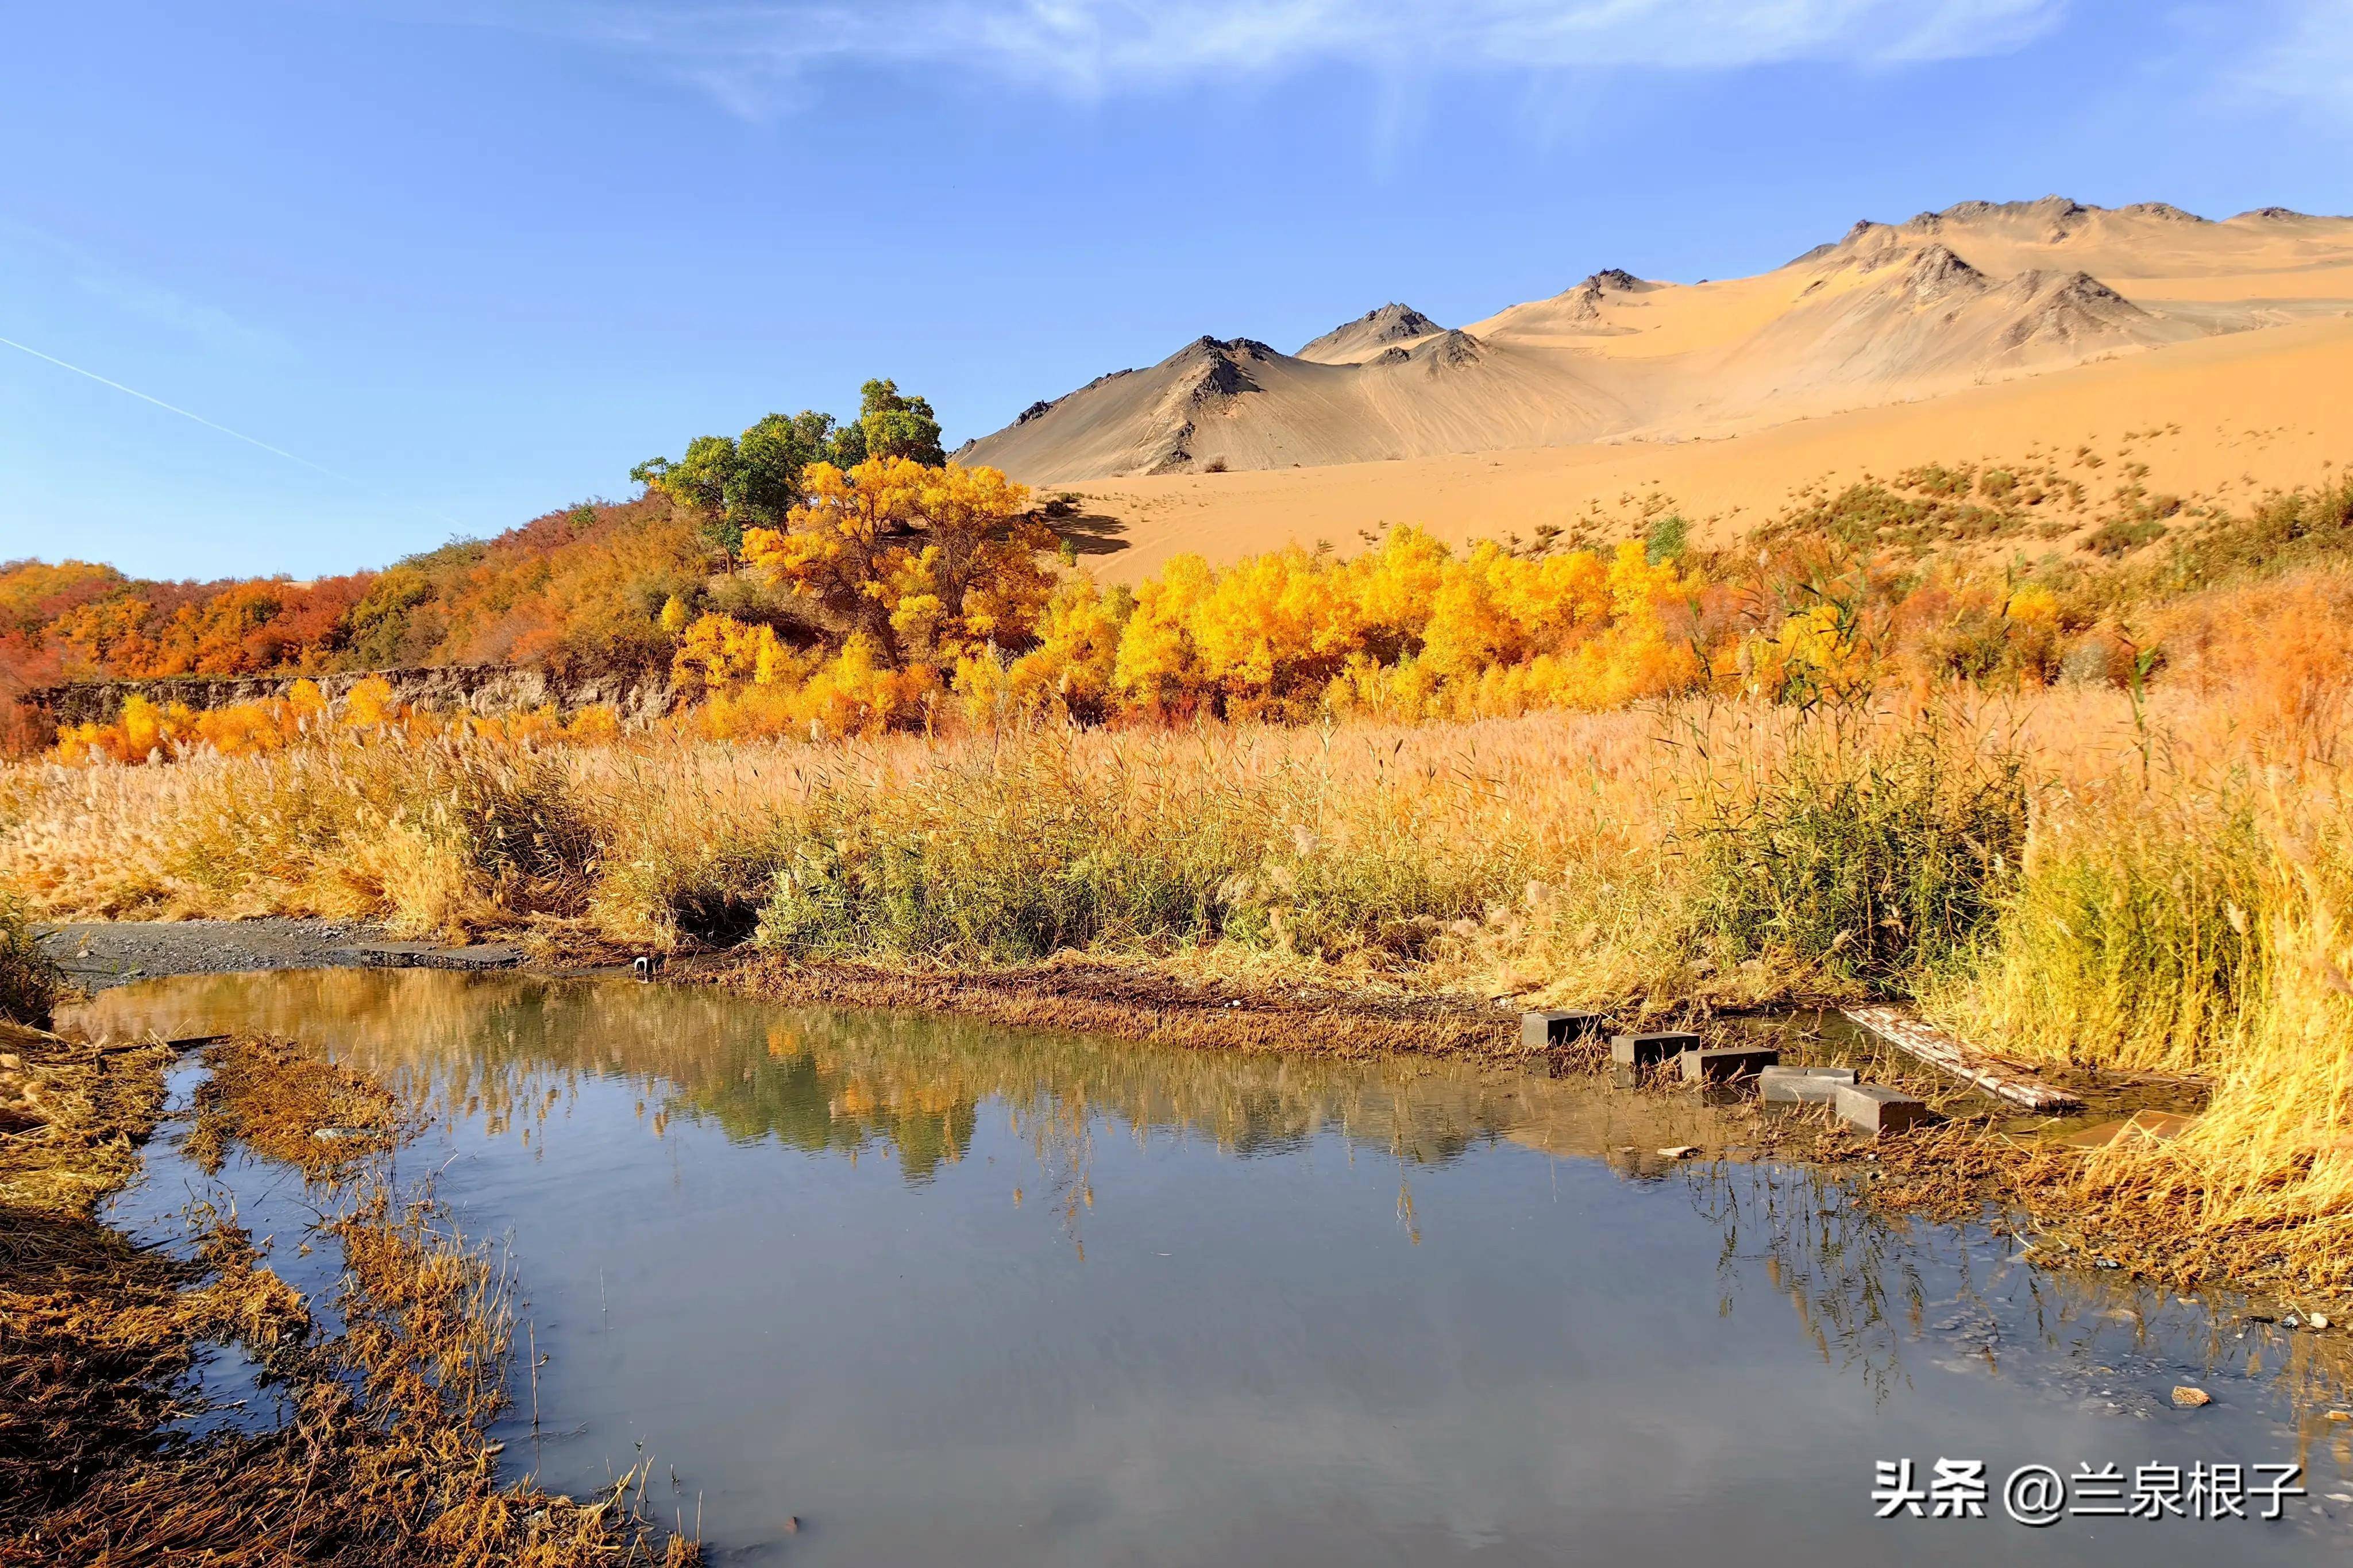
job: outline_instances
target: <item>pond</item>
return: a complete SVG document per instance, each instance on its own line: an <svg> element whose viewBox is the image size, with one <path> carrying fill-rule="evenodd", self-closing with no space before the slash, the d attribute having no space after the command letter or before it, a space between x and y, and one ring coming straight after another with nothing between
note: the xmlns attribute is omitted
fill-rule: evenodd
<svg viewBox="0 0 2353 1568"><path fill-rule="evenodd" d="M1662 1160L1662 1148L1739 1142L1737 1113L1675 1095L1437 1061L1367 1063L1167 1049L929 1017L779 1008L704 987L340 969L153 981L102 994L66 1021L94 1033L280 1032L416 1086L439 1114L433 1132L400 1155L403 1176L432 1176L470 1232L510 1251L522 1299L519 1336L546 1360L500 1429L509 1468L582 1494L650 1456L650 1510L700 1530L717 1562L754 1563L1553 1563L1588 1561L1981 1563L1989 1551L2054 1563L2340 1562L2353 1539L2353 1426L2329 1419L2346 1336L2289 1333L2219 1295L2189 1300L2107 1275L2046 1272L1989 1228L1884 1221L1824 1173L1765 1163ZM290 1174L233 1160L221 1177L282 1273L321 1289L333 1260L294 1254L306 1210ZM1984 1462L1986 1517L1875 1519L1876 1465L1910 1460L1925 1491L1939 1459ZM2284 1464L2306 1467L2280 1521L2174 1517L2200 1466L2242 1465L2249 1515ZM2007 1516L2003 1483L2024 1466L2119 1468L2115 1504L2095 1479L2044 1529ZM161 1236L200 1182L163 1137L117 1219ZM212 1392L270 1410L225 1363ZM2174 1409L2168 1391L2186 1382L2214 1395L2205 1409ZM2159 1520L2093 1513L2135 1499Z"/></svg>

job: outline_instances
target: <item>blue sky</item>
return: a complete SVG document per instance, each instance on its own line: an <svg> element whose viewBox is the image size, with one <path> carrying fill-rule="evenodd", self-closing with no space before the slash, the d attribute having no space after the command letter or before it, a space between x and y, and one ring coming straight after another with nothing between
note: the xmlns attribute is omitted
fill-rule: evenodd
<svg viewBox="0 0 2353 1568"><path fill-rule="evenodd" d="M1108 369L1154 362L1200 332L1260 337L1284 349L1392 298L1454 324L1564 288L1605 265L1681 280L1767 268L1866 216L1894 220L1962 198L2165 199L2215 216L2271 202L2327 213L2353 209L2353 2L2143 4L2073 0L321 0L212 5L9 5L0 26L11 78L0 107L0 337L120 384L0 346L0 556L79 556L162 577L351 571L594 496L623 497L633 462L775 410L850 407L869 374L932 396L954 443Z"/></svg>

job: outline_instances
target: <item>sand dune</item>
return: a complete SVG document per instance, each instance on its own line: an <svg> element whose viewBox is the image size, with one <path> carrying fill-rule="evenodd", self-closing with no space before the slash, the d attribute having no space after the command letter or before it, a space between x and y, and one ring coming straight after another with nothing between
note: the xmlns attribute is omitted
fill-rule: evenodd
<svg viewBox="0 0 2353 1568"><path fill-rule="evenodd" d="M1304 504L1345 532L1413 507L1443 527L1455 508L1441 496L1486 490L1468 478L1497 467L1477 454L1510 454L1504 471L1593 472L1646 466L1609 442L1673 443L1759 433L1791 422L1960 395L2118 356L2147 357L2151 384L2173 384L2158 363L2227 333L2266 339L2297 322L2353 313L2353 221L2263 210L2214 223L2157 203L2104 210L2053 197L2024 204L1965 203L1895 225L1867 222L1768 274L1683 286L1603 270L1554 298L1520 304L1454 331L1402 305L1384 306L1287 355L1254 340L1202 338L1150 368L1115 374L1026 412L1017 424L967 446L959 456L1038 484L1084 483L1104 497L1173 494L1176 476L1201 475L1206 494L1238 495L1244 470L1302 476L1252 482L1300 496L1346 494L1355 480L1310 471L1407 459L1420 472L1464 475L1426 494L1375 481L1376 511ZM1158 475L1171 479L1103 490L1099 481ZM1524 506L1497 526L1534 526ZM2221 358L2262 383L2243 355ZM1804 448L1806 433L1764 444Z"/></svg>
<svg viewBox="0 0 2353 1568"><path fill-rule="evenodd" d="M2209 336L2028 377L1963 388L1917 401L1794 419L1719 438L1558 446L1257 472L1181 473L1071 484L1080 532L1096 574L1107 581L1134 581L1187 551L1221 562L1289 542L1329 542L1345 553L1359 548L1359 532L1410 521L1454 542L1632 515L1646 496L1665 497L1696 523L1700 541L1723 542L1778 511L1801 487L1839 484L1927 462L2014 462L2044 453L2101 497L2145 464L2150 489L2242 500L2269 487L2319 481L2353 458L2353 319L2338 316L2225 336ZM2100 466L2076 456L2090 446Z"/></svg>

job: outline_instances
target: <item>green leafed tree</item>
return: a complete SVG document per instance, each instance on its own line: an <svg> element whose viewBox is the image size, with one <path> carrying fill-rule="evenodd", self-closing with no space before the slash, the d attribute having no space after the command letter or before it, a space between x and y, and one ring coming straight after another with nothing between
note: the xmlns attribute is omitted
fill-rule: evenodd
<svg viewBox="0 0 2353 1568"><path fill-rule="evenodd" d="M739 552L745 521L739 516L731 516L730 491L740 485L744 460L737 439L720 436L695 437L676 462L658 456L631 468L631 479L666 495L674 505L696 517L702 540L733 568Z"/></svg>
<svg viewBox="0 0 2353 1568"><path fill-rule="evenodd" d="M779 526L802 496L802 473L810 463L828 459L835 422L832 416L811 410L790 417L772 413L745 430L736 444L738 465L725 493L726 510L744 526Z"/></svg>
<svg viewBox="0 0 2353 1568"><path fill-rule="evenodd" d="M860 416L847 424L812 409L791 416L771 413L736 437L696 437L677 460L658 457L635 466L629 476L696 518L702 541L733 569L738 561L746 528L782 526L805 492L804 475L810 465L823 460L846 470L871 457L902 457L934 467L944 461L940 426L926 398L902 395L892 380L871 380L862 386Z"/></svg>
<svg viewBox="0 0 2353 1568"><path fill-rule="evenodd" d="M934 468L945 462L940 425L927 399L902 395L892 380L869 380L861 389L861 405L858 425L863 437L862 448L855 460L876 457L902 458Z"/></svg>

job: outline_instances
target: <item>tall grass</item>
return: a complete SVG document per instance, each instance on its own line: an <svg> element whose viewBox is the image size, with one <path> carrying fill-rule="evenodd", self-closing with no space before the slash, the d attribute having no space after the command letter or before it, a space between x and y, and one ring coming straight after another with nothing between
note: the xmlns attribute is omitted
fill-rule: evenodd
<svg viewBox="0 0 2353 1568"><path fill-rule="evenodd" d="M35 939L22 904L16 899L0 893L0 1020L47 1026L64 982L60 968Z"/></svg>
<svg viewBox="0 0 2353 1568"><path fill-rule="evenodd" d="M1002 962L1037 959L1064 949L1227 942L1295 953L1423 957L1434 932L1484 908L1522 880L1528 846L1462 832L1461 799L1443 806L1376 756L1370 777L1349 781L1298 754L1264 755L1222 731L1187 744L1083 748L1069 731L1042 730L1002 738L884 790L836 781L818 790L785 833L775 893L761 915L761 940L790 952L836 955L872 952Z"/></svg>
<svg viewBox="0 0 2353 1568"><path fill-rule="evenodd" d="M2274 821L2234 774L2202 787L2176 779L2161 793L2128 778L2092 788L2049 790L2041 805L2022 874L2007 891L1993 928L1964 972L1948 978L1936 993L1940 1007L1966 1035L2023 1057L2158 1072L2200 1073L2239 1054L2257 1028L2268 978L2262 918L2275 892Z"/></svg>
<svg viewBox="0 0 2353 1568"><path fill-rule="evenodd" d="M2209 1110L2171 1144L2138 1139L2115 1146L2095 1161L2091 1176L2111 1198L2183 1216L2200 1227L2253 1241L2311 1284L2338 1289L2353 1283L2353 811L2341 793L2332 790L2267 805L2260 818L2265 856L2255 870L2246 938L2253 956L2238 973L2230 1032L2200 1058L2215 1083Z"/></svg>
<svg viewBox="0 0 2353 1568"><path fill-rule="evenodd" d="M1719 968L1755 963L1792 975L1811 970L1830 987L1908 993L1928 973L1968 949L1993 916L2002 889L2019 866L2026 826L2025 760L1996 732L1978 732L1945 708L1925 708L1893 726L1861 705L1815 709L1786 725L1777 743L1717 748L1703 722L1691 725L1692 773L1684 785L1684 814L1672 837L1691 859L1683 925Z"/></svg>
<svg viewBox="0 0 2353 1568"><path fill-rule="evenodd" d="M2261 930L2272 958L2259 1026L2242 1049L2219 1065L2213 1106L2174 1151L2140 1152L2162 1179L2155 1199L2195 1202L2209 1224L2298 1229L2288 1246L2303 1258L2333 1259L2336 1283L2353 1272L2353 824L2341 798L2330 805L2329 819L2309 834L2279 837Z"/></svg>

